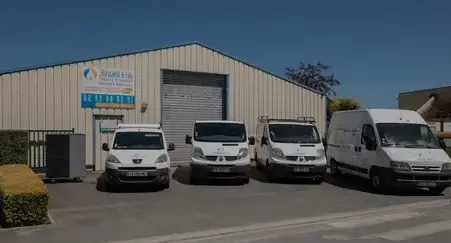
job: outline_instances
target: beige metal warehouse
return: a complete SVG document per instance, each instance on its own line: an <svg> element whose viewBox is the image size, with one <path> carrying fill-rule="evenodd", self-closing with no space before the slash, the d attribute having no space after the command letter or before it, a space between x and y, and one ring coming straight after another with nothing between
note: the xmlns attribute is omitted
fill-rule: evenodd
<svg viewBox="0 0 451 243"><path fill-rule="evenodd" d="M320 133L324 135L326 120L326 99L319 93L294 83L200 44L195 43L183 45L81 61L21 69L0 73L0 129L40 130L35 132L42 135L35 135L30 132L30 140L34 141L30 150L30 165L34 167L44 167L44 143L40 143L44 138L43 134L52 131L67 132L72 129L77 133L86 134L86 162L88 167L92 166L97 170L103 170L105 152L101 151L101 143L107 142L111 133L100 132L99 123L106 119L117 119L127 123L162 123L169 142L175 143L176 149L170 157L175 164L187 162L188 148L184 143L184 136L189 133L194 119L226 119L246 121L250 135L254 135L259 115L282 118L294 118L298 116L312 116L316 119ZM135 80L135 91L136 109L81 109L80 82L83 67L104 68L117 68L134 71ZM141 107L144 102L148 104L146 112L142 112Z"/></svg>

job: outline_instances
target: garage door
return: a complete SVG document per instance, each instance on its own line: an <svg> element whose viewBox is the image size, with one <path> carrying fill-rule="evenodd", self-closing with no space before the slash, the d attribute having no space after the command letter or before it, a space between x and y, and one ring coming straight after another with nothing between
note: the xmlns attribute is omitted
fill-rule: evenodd
<svg viewBox="0 0 451 243"><path fill-rule="evenodd" d="M185 143L185 135L191 135L194 120L223 120L225 111L224 107L225 91L225 75L198 73L179 71L170 71L164 70L163 75L162 122L168 143L174 143L176 149L170 153L171 164L184 164L188 163L190 154L190 146Z"/></svg>

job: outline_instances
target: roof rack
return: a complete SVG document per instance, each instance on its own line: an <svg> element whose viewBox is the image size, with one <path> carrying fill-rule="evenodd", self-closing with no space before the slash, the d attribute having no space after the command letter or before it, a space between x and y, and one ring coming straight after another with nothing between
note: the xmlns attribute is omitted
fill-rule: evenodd
<svg viewBox="0 0 451 243"><path fill-rule="evenodd" d="M271 119L266 115L262 116L258 116L258 121L263 123L266 122L276 121L285 122L291 122L308 123L314 123L316 122L314 117L298 117L295 119L285 119L271 118Z"/></svg>

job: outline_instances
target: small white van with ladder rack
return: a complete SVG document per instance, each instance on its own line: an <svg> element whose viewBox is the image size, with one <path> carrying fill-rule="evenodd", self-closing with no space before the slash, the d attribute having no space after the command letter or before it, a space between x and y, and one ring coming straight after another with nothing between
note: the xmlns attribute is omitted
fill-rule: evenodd
<svg viewBox="0 0 451 243"><path fill-rule="evenodd" d="M238 180L245 184L249 183L249 177L248 172L250 168L250 164L249 145L253 145L255 141L255 137L249 137L244 122L239 121L219 120L213 120L209 121L195 121L193 127L192 135L186 135L185 143L191 145L190 178L190 184L197 184L203 180L208 179L227 179Z"/></svg>
<svg viewBox="0 0 451 243"><path fill-rule="evenodd" d="M322 142L313 117L299 117L296 119L271 119L266 116L259 116L256 134L256 139L254 155L256 162L257 168L264 169L269 180L288 178L300 178L313 179L315 182L322 183L326 172L326 160L324 147Z"/></svg>

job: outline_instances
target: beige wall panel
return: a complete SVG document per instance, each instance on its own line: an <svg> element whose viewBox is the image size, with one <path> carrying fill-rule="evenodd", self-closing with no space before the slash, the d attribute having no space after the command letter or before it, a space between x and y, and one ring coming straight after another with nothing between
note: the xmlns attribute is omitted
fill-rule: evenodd
<svg viewBox="0 0 451 243"><path fill-rule="evenodd" d="M42 130L46 129L45 118L46 120L46 101L45 97L46 97L45 76L45 69L38 69L37 72L37 103L38 121L37 119L38 125L38 130Z"/></svg>
<svg viewBox="0 0 451 243"><path fill-rule="evenodd" d="M148 114L149 118L148 119L148 123L155 123L156 111L156 107L155 101L156 99L155 94L156 90L155 71L155 52L150 52L148 58L149 59L148 64L148 80L149 86L148 93L146 94L148 102L148 109L145 114Z"/></svg>
<svg viewBox="0 0 451 243"><path fill-rule="evenodd" d="M12 106L11 101L12 103L11 94L11 86L12 80L11 74L7 74L3 76L1 90L2 88L2 97L0 97L2 100L2 107L3 105L2 112L3 112L1 116L2 121L2 125L4 129L12 129L12 123L11 119L12 113Z"/></svg>
<svg viewBox="0 0 451 243"><path fill-rule="evenodd" d="M149 114L150 106L152 102L149 101L149 94L148 96L150 80L149 79L149 68L148 70L149 64L149 55L147 52L142 54L141 59L141 90L139 91L141 95L142 102L146 102L148 105L147 111L141 115L141 121L144 125L149 123Z"/></svg>
<svg viewBox="0 0 451 243"><path fill-rule="evenodd" d="M19 129L28 129L29 127L28 107L29 99L29 94L28 96L29 88L28 72L24 71L20 73L20 79L19 83L20 87L19 93L20 101L20 110L15 112L21 113L20 114L20 125ZM0 102L0 107L1 105L1 100ZM0 113L1 115L1 110Z"/></svg>
<svg viewBox="0 0 451 243"><path fill-rule="evenodd" d="M52 129L55 127L54 120L54 94L55 92L53 86L54 81L53 80L53 67L51 68L45 68L44 71L44 78L44 83L43 88L45 89L43 94L42 97L44 111L43 118L43 124L42 128L45 129Z"/></svg>
<svg viewBox="0 0 451 243"><path fill-rule="evenodd" d="M11 128L14 129L20 129L20 81L20 77L19 73L13 73L11 76L11 107L12 105L11 114Z"/></svg>
<svg viewBox="0 0 451 243"><path fill-rule="evenodd" d="M133 112L135 117L135 123L142 123L142 113L140 112L141 108L141 104L143 103L142 94L142 88L143 90L142 81L142 72L141 68L142 64L142 54L135 54L134 56L133 54L135 61L134 65L135 81L135 96L136 108Z"/></svg>
<svg viewBox="0 0 451 243"><path fill-rule="evenodd" d="M153 69L154 77L153 81L155 85L153 100L154 104L154 112L153 123L160 123L161 121L161 95L160 97L161 89L161 69L164 68L161 61L162 59L162 51L160 50L155 52L155 56Z"/></svg>
<svg viewBox="0 0 451 243"><path fill-rule="evenodd" d="M61 83L62 75L62 67L60 66L55 66L53 72L53 78L52 82L53 84L54 108L53 112L54 122L54 127L51 129L60 129L58 130L64 129L62 125L62 115L63 117L62 110L62 99L64 98L62 95L62 81Z"/></svg>

